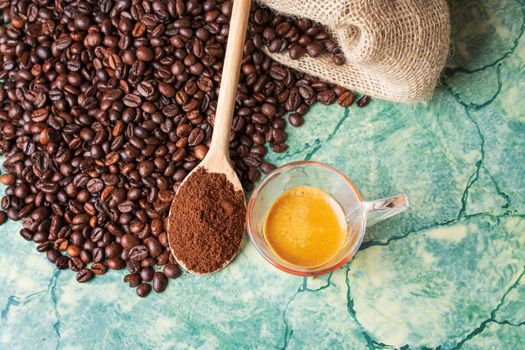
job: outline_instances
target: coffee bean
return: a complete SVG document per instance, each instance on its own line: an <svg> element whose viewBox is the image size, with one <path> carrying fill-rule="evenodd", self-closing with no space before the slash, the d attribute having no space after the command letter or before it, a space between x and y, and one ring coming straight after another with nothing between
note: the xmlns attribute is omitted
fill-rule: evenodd
<svg viewBox="0 0 525 350"><path fill-rule="evenodd" d="M78 247L74 245L69 245L67 248L67 252L70 257L78 257L80 253L80 251Z"/></svg>
<svg viewBox="0 0 525 350"><path fill-rule="evenodd" d="M61 255L57 257L55 264L58 269L63 270L68 268L69 260L70 260L68 257Z"/></svg>
<svg viewBox="0 0 525 350"><path fill-rule="evenodd" d="M158 256L162 253L163 249L162 245L159 242L155 237L152 236L145 239L144 242L147 247L149 251L149 255L153 257L157 257Z"/></svg>
<svg viewBox="0 0 525 350"><path fill-rule="evenodd" d="M93 263L90 268L93 272L94 274L99 275L105 274L107 270L107 268L104 264L96 262L97 263Z"/></svg>
<svg viewBox="0 0 525 350"><path fill-rule="evenodd" d="M130 201L124 201L118 205L118 210L123 213L128 213L132 211L134 207L133 203Z"/></svg>
<svg viewBox="0 0 525 350"><path fill-rule="evenodd" d="M0 183L6 186L10 186L10 185L14 184L15 180L15 175L13 174L4 174L0 176Z"/></svg>
<svg viewBox="0 0 525 350"><path fill-rule="evenodd" d="M323 104L328 105L333 103L336 101L337 97L334 91L332 90L326 90L319 92L317 98L318 96L318 101Z"/></svg>
<svg viewBox="0 0 525 350"><path fill-rule="evenodd" d="M0 225L4 224L7 220L8 219L7 215L4 211L0 211Z"/></svg>
<svg viewBox="0 0 525 350"><path fill-rule="evenodd" d="M91 262L92 261L92 257L90 252L86 250L82 250L79 256L83 263L87 264Z"/></svg>
<svg viewBox="0 0 525 350"><path fill-rule="evenodd" d="M143 267L140 271L140 277L143 281L147 282L151 282L152 279L153 281L153 275L155 274L155 270L152 269L154 268L148 267Z"/></svg>
<svg viewBox="0 0 525 350"><path fill-rule="evenodd" d="M370 97L366 95L364 95L358 99L356 103L358 107L362 108L368 105L370 101Z"/></svg>
<svg viewBox="0 0 525 350"><path fill-rule="evenodd" d="M137 90L140 95L145 98L149 98L153 96L155 92L155 88L154 84L150 81L144 81L140 83L139 83L137 87Z"/></svg>
<svg viewBox="0 0 525 350"><path fill-rule="evenodd" d="M159 293L164 291L166 289L168 282L168 280L166 276L163 272L157 271L154 275L152 283L153 289L154 291Z"/></svg>
<svg viewBox="0 0 525 350"><path fill-rule="evenodd" d="M83 269L79 271L78 271L76 276L76 280L80 283L84 283L90 280L94 277L94 274L92 270L88 269Z"/></svg>
<svg viewBox="0 0 525 350"><path fill-rule="evenodd" d="M124 278L124 282L128 284L130 286L128 287L134 288L141 284L141 280L139 274L135 273L130 273L132 274L127 274Z"/></svg>
<svg viewBox="0 0 525 350"><path fill-rule="evenodd" d="M136 289L136 292L139 297L145 297L149 295L151 291L151 285L146 283L142 283L138 285Z"/></svg>
<svg viewBox="0 0 525 350"><path fill-rule="evenodd" d="M167 264L163 267L163 271L165 275L166 276L170 279L174 279L178 278L181 274L181 272L178 266L178 265L169 263L171 264Z"/></svg>
<svg viewBox="0 0 525 350"><path fill-rule="evenodd" d="M323 44L319 41L315 40L306 46L306 51L310 57L316 57L320 55L323 50Z"/></svg>
<svg viewBox="0 0 525 350"><path fill-rule="evenodd" d="M294 59L298 59L302 57L306 51L304 47L298 44L292 44L289 49L289 54L290 58Z"/></svg>
<svg viewBox="0 0 525 350"><path fill-rule="evenodd" d="M136 273L140 272L141 267L140 262L133 260L129 260L126 264L126 266L127 270L131 273Z"/></svg>
<svg viewBox="0 0 525 350"><path fill-rule="evenodd" d="M88 190L91 194L95 194L101 192L104 187L104 183L100 179L96 178L92 178L94 179L89 180L87 184L87 188Z"/></svg>
<svg viewBox="0 0 525 350"><path fill-rule="evenodd" d="M139 47L136 52L136 55L139 60L144 61L152 61L154 57L153 52L150 47Z"/></svg>
<svg viewBox="0 0 525 350"><path fill-rule="evenodd" d="M333 54L332 57L332 61L337 65L343 65L346 61L343 55L341 54Z"/></svg>
<svg viewBox="0 0 525 350"><path fill-rule="evenodd" d="M140 106L142 102L142 100L140 96L133 94L126 94L124 97L123 101L124 105L133 108L135 108Z"/></svg>
<svg viewBox="0 0 525 350"><path fill-rule="evenodd" d="M149 256L149 251L147 247L143 245L137 245L130 250L130 259L132 260L141 261Z"/></svg>
<svg viewBox="0 0 525 350"><path fill-rule="evenodd" d="M93 261L97 263L103 262L105 259L106 258L105 255L103 248L98 247L93 250L92 255Z"/></svg>
<svg viewBox="0 0 525 350"><path fill-rule="evenodd" d="M46 251L46 255L48 260L52 263L56 263L58 258L62 255L57 251L54 249L50 249Z"/></svg>
<svg viewBox="0 0 525 350"><path fill-rule="evenodd" d="M348 107L353 103L354 99L353 93L349 91L345 91L338 97L337 102L341 107Z"/></svg>
<svg viewBox="0 0 525 350"><path fill-rule="evenodd" d="M69 269L75 272L79 272L80 271L84 268L85 264L84 263L81 259L77 257L74 257L69 260L68 265Z"/></svg>
<svg viewBox="0 0 525 350"><path fill-rule="evenodd" d="M114 242L105 247L105 254L107 258L114 258L120 255L122 251L122 246L119 244Z"/></svg>
<svg viewBox="0 0 525 350"><path fill-rule="evenodd" d="M260 166L261 170L266 174L268 174L272 172L272 171L276 169L276 166L270 163L266 162L262 162Z"/></svg>
<svg viewBox="0 0 525 350"><path fill-rule="evenodd" d="M244 159L244 163L249 166L251 167L255 167L259 166L261 162L261 156L255 153L251 153L245 158Z"/></svg>
<svg viewBox="0 0 525 350"><path fill-rule="evenodd" d="M127 235L122 236L121 241L121 245L122 245L124 249L129 250L136 246L140 244L140 240L135 236L127 234Z"/></svg>
<svg viewBox="0 0 525 350"><path fill-rule="evenodd" d="M109 258L107 261L107 267L114 270L118 270L123 269L126 265L124 261L119 257L112 257L114 258Z"/></svg>
<svg viewBox="0 0 525 350"><path fill-rule="evenodd" d="M288 116L288 120L291 125L295 127L299 127L304 124L304 118L300 115L296 113L293 113Z"/></svg>

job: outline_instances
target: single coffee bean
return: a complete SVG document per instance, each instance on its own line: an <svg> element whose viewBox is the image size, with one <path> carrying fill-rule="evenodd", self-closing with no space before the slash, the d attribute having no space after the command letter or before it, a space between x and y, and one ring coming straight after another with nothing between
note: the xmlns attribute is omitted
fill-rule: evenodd
<svg viewBox="0 0 525 350"><path fill-rule="evenodd" d="M152 281L155 271L150 267L144 267L146 268L142 268L140 272L140 276L142 280L148 282Z"/></svg>
<svg viewBox="0 0 525 350"><path fill-rule="evenodd" d="M92 178L94 179L89 180L87 184L87 188L88 190L91 194L95 194L101 192L104 187L104 183L100 179L96 178Z"/></svg>
<svg viewBox="0 0 525 350"><path fill-rule="evenodd" d="M288 120L291 125L295 127L299 127L304 124L304 118L300 115L296 113L293 113L288 116Z"/></svg>
<svg viewBox="0 0 525 350"><path fill-rule="evenodd" d="M4 224L7 220L8 219L7 215L4 211L0 211L0 225Z"/></svg>
<svg viewBox="0 0 525 350"><path fill-rule="evenodd" d="M334 103L337 98L337 97L334 91L332 90L325 90L318 93L318 101L323 104L328 105Z"/></svg>
<svg viewBox="0 0 525 350"><path fill-rule="evenodd" d="M124 282L128 284L130 286L128 287L134 288L141 284L141 280L139 274L135 273L129 273L131 274L127 274L124 278Z"/></svg>
<svg viewBox="0 0 525 350"><path fill-rule="evenodd" d="M80 283L84 283L90 280L94 277L94 274L92 270L88 269L83 269L79 271L78 271L76 276L76 280Z"/></svg>
<svg viewBox="0 0 525 350"><path fill-rule="evenodd" d="M97 263L100 263L105 260L106 257L105 256L104 249L99 247L96 247L92 252L93 261Z"/></svg>
<svg viewBox="0 0 525 350"><path fill-rule="evenodd" d="M93 263L90 268L93 272L94 274L99 275L105 274L107 270L107 268L104 264L100 263Z"/></svg>
<svg viewBox="0 0 525 350"><path fill-rule="evenodd" d="M127 270L131 273L136 273L140 272L141 267L140 262L133 260L129 260L126 265Z"/></svg>
<svg viewBox="0 0 525 350"><path fill-rule="evenodd" d="M149 255L153 257L156 257L162 253L163 249L162 245L159 243L158 239L152 236L147 238L144 242L147 247L149 251Z"/></svg>
<svg viewBox="0 0 525 350"><path fill-rule="evenodd" d="M130 201L126 201L121 203L118 205L118 210L123 213L128 213L132 211L134 207L133 203Z"/></svg>
<svg viewBox="0 0 525 350"><path fill-rule="evenodd" d="M90 252L86 250L81 250L80 254L80 258L84 264L88 264L88 263L92 262L92 257Z"/></svg>
<svg viewBox="0 0 525 350"><path fill-rule="evenodd" d="M84 263L81 259L77 257L74 257L69 260L68 265L69 269L75 272L79 272L80 271L84 268L85 264Z"/></svg>
<svg viewBox="0 0 525 350"><path fill-rule="evenodd" d="M124 249L129 250L136 246L140 244L140 241L136 236L127 234L127 235L122 236L121 241L121 245L122 245Z"/></svg>
<svg viewBox="0 0 525 350"><path fill-rule="evenodd" d="M67 248L67 252L70 257L75 257L79 256L80 252L80 250L77 246L73 245L69 245Z"/></svg>
<svg viewBox="0 0 525 350"><path fill-rule="evenodd" d="M144 61L152 61L154 57L153 52L150 48L146 47L139 47L136 52L136 55L139 60Z"/></svg>
<svg viewBox="0 0 525 350"><path fill-rule="evenodd" d="M298 59L302 57L306 51L304 47L298 44L292 44L289 49L289 54L290 58L294 59Z"/></svg>
<svg viewBox="0 0 525 350"><path fill-rule="evenodd" d="M366 95L364 95L358 99L356 103L358 107L362 108L368 105L370 101L370 97Z"/></svg>
<svg viewBox="0 0 525 350"><path fill-rule="evenodd" d="M142 102L142 100L140 96L133 94L126 94L124 97L123 101L124 105L133 108L135 108L140 106Z"/></svg>
<svg viewBox="0 0 525 350"><path fill-rule="evenodd" d="M115 257L113 258L107 259L107 267L114 270L118 270L123 269L126 265L124 261L119 257Z"/></svg>
<svg viewBox="0 0 525 350"><path fill-rule="evenodd" d="M136 292L139 297L145 297L149 295L151 291L151 285L146 283L142 283L138 285L136 289Z"/></svg>
<svg viewBox="0 0 525 350"><path fill-rule="evenodd" d="M61 255L59 252L54 249L50 249L46 251L46 255L48 260L52 263L56 263L58 259Z"/></svg>
<svg viewBox="0 0 525 350"><path fill-rule="evenodd" d="M130 259L132 260L141 261L148 257L149 253L149 251L147 247L143 245L137 245L130 250Z"/></svg>
<svg viewBox="0 0 525 350"><path fill-rule="evenodd" d="M0 176L0 183L6 186L10 186L10 185L14 184L15 180L15 175L13 174L4 174Z"/></svg>
<svg viewBox="0 0 525 350"><path fill-rule="evenodd" d="M56 260L55 264L58 269L63 270L68 268L69 260L71 260L67 257L62 255L60 255Z"/></svg>
<svg viewBox="0 0 525 350"><path fill-rule="evenodd" d="M320 55L323 50L323 45L320 41L314 40L314 41L306 46L306 51L310 57L316 57Z"/></svg>
<svg viewBox="0 0 525 350"><path fill-rule="evenodd" d="M354 99L353 93L349 91L345 91L338 97L337 102L341 107L348 107L353 103Z"/></svg>
<svg viewBox="0 0 525 350"><path fill-rule="evenodd" d="M40 252L45 252L51 248L52 246L51 242L50 241L46 241L41 243L37 246L37 251Z"/></svg>
<svg viewBox="0 0 525 350"><path fill-rule="evenodd" d="M166 288L168 284L168 280L166 276L163 272L157 271L154 275L152 283L153 289L154 291L159 293L164 291Z"/></svg>
<svg viewBox="0 0 525 350"><path fill-rule="evenodd" d="M167 277L170 279L174 279L178 278L181 274L180 267L179 269L178 265L169 263L169 264L164 265L163 270L164 273L166 277Z"/></svg>

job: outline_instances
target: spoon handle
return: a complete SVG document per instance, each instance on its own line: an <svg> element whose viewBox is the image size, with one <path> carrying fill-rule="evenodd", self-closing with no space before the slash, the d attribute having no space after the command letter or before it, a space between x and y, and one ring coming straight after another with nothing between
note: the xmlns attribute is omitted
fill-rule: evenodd
<svg viewBox="0 0 525 350"><path fill-rule="evenodd" d="M229 143L231 127L235 105L235 100L240 72L240 68L243 54L243 50L251 4L251 0L234 0L230 24L226 50L222 73L218 102L214 124L214 129L210 148L208 155L218 152L222 152L229 160Z"/></svg>

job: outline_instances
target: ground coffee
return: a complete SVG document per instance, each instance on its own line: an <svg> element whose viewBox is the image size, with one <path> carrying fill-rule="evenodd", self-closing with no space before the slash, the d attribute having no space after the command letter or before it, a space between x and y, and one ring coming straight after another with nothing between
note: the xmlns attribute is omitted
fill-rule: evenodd
<svg viewBox="0 0 525 350"><path fill-rule="evenodd" d="M171 210L171 216L168 223L168 239L172 252L180 263L190 270L199 273L209 273L221 268L234 257L240 245L244 231L245 208L243 191L236 191L224 174L210 173L203 169L197 169L191 176L192 186L183 185L176 194Z"/></svg>

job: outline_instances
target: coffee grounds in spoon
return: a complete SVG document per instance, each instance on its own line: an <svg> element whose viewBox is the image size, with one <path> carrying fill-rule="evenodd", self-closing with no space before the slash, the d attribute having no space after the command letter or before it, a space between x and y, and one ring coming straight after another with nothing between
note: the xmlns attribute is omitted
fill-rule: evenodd
<svg viewBox="0 0 525 350"><path fill-rule="evenodd" d="M172 252L183 265L191 271L204 274L212 272L221 268L234 257L240 245L244 232L245 213L244 196L243 191L236 191L224 174L210 173L203 169L197 169L177 192L171 208L171 216L168 223L168 238Z"/></svg>

